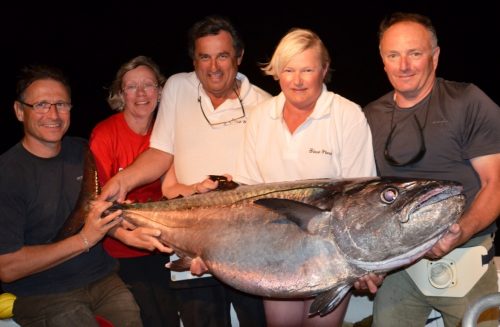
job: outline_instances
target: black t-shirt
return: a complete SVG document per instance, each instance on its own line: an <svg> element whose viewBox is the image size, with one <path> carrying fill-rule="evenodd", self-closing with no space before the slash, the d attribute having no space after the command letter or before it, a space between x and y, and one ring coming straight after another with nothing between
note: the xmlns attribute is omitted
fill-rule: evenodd
<svg viewBox="0 0 500 327"><path fill-rule="evenodd" d="M470 162L470 159L489 154L500 153L500 108L483 92L473 84L448 81L438 78L431 93L413 108L398 109L394 100L394 91L365 106L364 111L371 129L378 174L382 176L394 176L453 180L462 183L467 199L468 208L482 185ZM426 152L420 161L404 166L391 166L383 155L391 128L395 128L388 149L390 155L400 162L405 162L412 158L420 149L420 134L418 123L422 128ZM495 222L481 234L496 230Z"/></svg>
<svg viewBox="0 0 500 327"><path fill-rule="evenodd" d="M64 137L61 151L55 158L42 158L34 156L19 143L0 156L0 222L0 254L14 252L26 245L50 244L76 204L82 182L84 155L87 145L84 139ZM100 242L90 252L81 254L54 267L10 283L2 283L3 290L18 295L29 295L55 293L74 289L88 284L109 274L116 267L116 261L105 252Z"/></svg>

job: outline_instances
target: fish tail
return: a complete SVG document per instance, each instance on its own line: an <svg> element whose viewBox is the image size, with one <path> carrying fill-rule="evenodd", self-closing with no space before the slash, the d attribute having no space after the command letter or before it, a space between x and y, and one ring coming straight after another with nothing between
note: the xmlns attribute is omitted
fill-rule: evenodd
<svg viewBox="0 0 500 327"><path fill-rule="evenodd" d="M89 211L89 203L97 197L101 190L94 158L89 147L85 145L84 150L84 164L82 184L78 199L74 209L58 232L54 240L55 241L59 241L75 234L83 227L87 215Z"/></svg>

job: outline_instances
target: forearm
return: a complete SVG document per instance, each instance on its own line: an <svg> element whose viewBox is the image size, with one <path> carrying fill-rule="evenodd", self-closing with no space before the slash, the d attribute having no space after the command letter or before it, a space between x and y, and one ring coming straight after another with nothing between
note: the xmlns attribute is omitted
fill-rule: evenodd
<svg viewBox="0 0 500 327"><path fill-rule="evenodd" d="M163 195L167 198L170 199L178 197L179 195L185 197L189 196L196 193L199 193L198 187L199 183L197 183L189 185L178 183L176 183L176 184L162 188Z"/></svg>
<svg viewBox="0 0 500 327"><path fill-rule="evenodd" d="M120 178L125 184L128 191L129 191L137 187L154 181L161 177L168 169L172 163L173 159L172 155L157 149L151 148L144 152L129 166L125 169L119 172L116 176L120 176Z"/></svg>
<svg viewBox="0 0 500 327"><path fill-rule="evenodd" d="M461 243L465 243L475 234L483 230L496 220L500 213L500 194L498 191L500 188L500 182L490 182L479 191L475 199L468 210L464 214L460 220L459 223L463 231L461 239Z"/></svg>
<svg viewBox="0 0 500 327"><path fill-rule="evenodd" d="M77 234L58 242L44 245L25 246L16 252L0 255L0 279L4 282L12 282L19 279L48 269L58 265L88 250L88 245L80 234Z"/></svg>

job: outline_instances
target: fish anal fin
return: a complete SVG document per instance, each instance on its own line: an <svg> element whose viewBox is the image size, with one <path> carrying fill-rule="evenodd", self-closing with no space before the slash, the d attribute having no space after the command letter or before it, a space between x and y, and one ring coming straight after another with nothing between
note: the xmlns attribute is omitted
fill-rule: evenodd
<svg viewBox="0 0 500 327"><path fill-rule="evenodd" d="M167 268L169 268L173 271L178 271L178 272L190 270L190 269L192 258L185 256L178 259L167 264Z"/></svg>
<svg viewBox="0 0 500 327"><path fill-rule="evenodd" d="M309 314L311 316L318 314L322 317L332 311L342 300L344 298L351 288L350 284L343 283L334 288L331 289L316 296L316 297L310 307Z"/></svg>
<svg viewBox="0 0 500 327"><path fill-rule="evenodd" d="M267 208L284 215L291 221L298 225L302 229L306 231L310 231L308 227L311 220L319 215L323 215L324 211L314 206L308 204L293 200L274 198L266 198L262 199L259 199L253 202L256 204Z"/></svg>

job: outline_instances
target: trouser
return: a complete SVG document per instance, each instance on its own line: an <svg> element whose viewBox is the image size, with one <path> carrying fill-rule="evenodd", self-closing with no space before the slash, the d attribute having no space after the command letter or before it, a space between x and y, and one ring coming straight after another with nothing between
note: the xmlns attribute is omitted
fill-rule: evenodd
<svg viewBox="0 0 500 327"><path fill-rule="evenodd" d="M112 322L114 326L123 326L137 327L142 325L138 306L131 293L117 274L113 273L84 287L63 293L29 296L17 296L13 310L15 321L23 327L43 327L47 326L56 327L98 327L95 316L99 315Z"/></svg>
<svg viewBox="0 0 500 327"><path fill-rule="evenodd" d="M227 327L231 326L229 309L226 304L224 287L220 284L207 286L186 288L180 288L175 290L181 319L184 327Z"/></svg>
<svg viewBox="0 0 500 327"><path fill-rule="evenodd" d="M180 326L180 320L177 311L177 305L174 290L170 288L169 284L170 276L170 270L164 267L169 260L169 256L161 253L155 253L150 255L131 258L122 258L118 259L120 264L119 275L125 283L132 293L141 310L141 317L144 327L176 327Z"/></svg>
<svg viewBox="0 0 500 327"><path fill-rule="evenodd" d="M475 302L478 298L498 291L497 271L493 259L488 264L488 268L486 272L482 277L464 297L450 297L426 296L421 292L407 273L403 270L387 275L375 296L373 311L373 327L420 327L425 326L427 318L433 309L441 313L445 327L457 327L461 326L461 321L468 306ZM498 323L499 315L498 308L495 307L484 311L479 318L478 327L498 327Z"/></svg>

